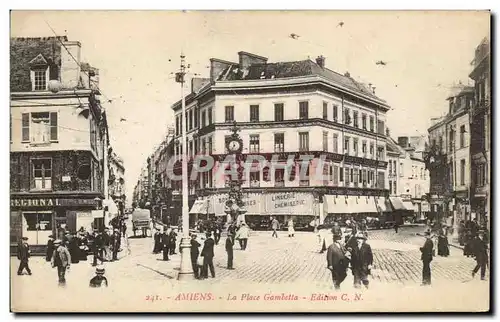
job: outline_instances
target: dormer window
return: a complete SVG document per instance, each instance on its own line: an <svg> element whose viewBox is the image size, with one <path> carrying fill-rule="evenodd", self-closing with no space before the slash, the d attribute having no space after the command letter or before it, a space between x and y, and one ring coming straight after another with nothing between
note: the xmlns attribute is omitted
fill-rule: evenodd
<svg viewBox="0 0 500 322"><path fill-rule="evenodd" d="M33 59L33 60L29 62L30 70L30 75L32 86L32 91L47 91L47 81L49 77L49 72L48 63L46 59L40 54Z"/></svg>

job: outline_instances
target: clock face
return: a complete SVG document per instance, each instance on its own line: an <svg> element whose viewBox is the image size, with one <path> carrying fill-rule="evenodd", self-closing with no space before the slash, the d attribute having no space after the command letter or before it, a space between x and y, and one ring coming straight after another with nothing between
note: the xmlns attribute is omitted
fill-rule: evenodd
<svg viewBox="0 0 500 322"><path fill-rule="evenodd" d="M233 152L239 150L241 146L241 143L239 141L235 140L230 142L229 141L228 149Z"/></svg>

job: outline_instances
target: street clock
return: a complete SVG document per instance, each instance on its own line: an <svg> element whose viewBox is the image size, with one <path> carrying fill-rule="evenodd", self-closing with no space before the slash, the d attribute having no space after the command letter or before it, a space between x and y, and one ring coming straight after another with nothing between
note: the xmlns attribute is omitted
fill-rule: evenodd
<svg viewBox="0 0 500 322"><path fill-rule="evenodd" d="M227 148L230 153L233 154L241 153L242 149L242 144L241 139L237 138L230 138L232 139L227 142Z"/></svg>

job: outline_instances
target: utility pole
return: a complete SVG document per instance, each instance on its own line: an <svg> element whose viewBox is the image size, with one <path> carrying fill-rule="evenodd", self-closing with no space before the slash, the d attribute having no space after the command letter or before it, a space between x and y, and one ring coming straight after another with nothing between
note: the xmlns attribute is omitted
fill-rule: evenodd
<svg viewBox="0 0 500 322"><path fill-rule="evenodd" d="M184 92L185 75L186 75L185 57L183 53L181 53L180 58L181 58L180 71L176 73L176 82L181 83L181 94L182 114L181 118L182 138L182 146L181 144L182 152L182 235L180 247L181 249L181 258L180 269L178 279L187 281L194 279L194 276L191 264L191 259L190 255L191 243L189 233L188 184L188 174L187 145L187 133L186 110Z"/></svg>

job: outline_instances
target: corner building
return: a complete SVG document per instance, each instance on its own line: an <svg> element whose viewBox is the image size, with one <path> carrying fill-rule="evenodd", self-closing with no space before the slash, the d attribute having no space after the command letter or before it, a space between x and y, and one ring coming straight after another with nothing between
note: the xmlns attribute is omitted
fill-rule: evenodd
<svg viewBox="0 0 500 322"><path fill-rule="evenodd" d="M374 94L374 90L356 81L347 73L342 75L325 67L325 59L321 56L314 61L308 60L288 62L269 63L267 58L244 52L238 52L238 63L211 58L210 79L192 79L191 92L186 98L187 153L191 157L197 154L208 154L214 157L218 169L228 153L226 143L235 121L243 142L243 157L258 154L270 161L273 155L278 155L281 163L285 164L290 155L294 157L295 165L283 169L268 167L256 172L247 173L242 187L246 200L246 221L255 227L272 216L284 223L292 216L297 227L307 227L314 218L324 221L337 216L374 216L385 210L385 198L390 194L386 186L386 144L385 119L389 106ZM191 214L225 216L224 205L229 191L228 182L225 178L217 178L215 172L202 173L197 180L189 183ZM172 106L176 119L176 156L183 150L180 145L182 109L180 100ZM309 177L301 177L300 155L315 155L308 172ZM324 178L316 178L314 165L322 154L327 158L322 171ZM181 182L173 183L173 190L181 191Z"/></svg>

